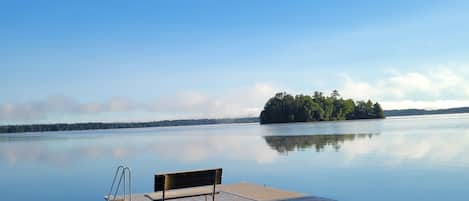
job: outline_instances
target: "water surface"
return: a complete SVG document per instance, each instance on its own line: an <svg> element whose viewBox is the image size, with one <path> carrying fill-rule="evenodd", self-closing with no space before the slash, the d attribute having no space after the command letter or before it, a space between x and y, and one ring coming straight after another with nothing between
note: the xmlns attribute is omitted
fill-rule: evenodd
<svg viewBox="0 0 469 201"><path fill-rule="evenodd" d="M0 193L2 201L27 200L64 201L102 200L102 196L107 193L116 165L125 164L133 169L133 192L148 192L152 190L154 173L159 172L220 167L224 169L223 184L245 181L340 200L363 201L390 200L442 200L467 201L469 197L469 114L453 115L416 116L376 120L283 124L272 125L242 124L111 130L17 134L0 135Z"/></svg>

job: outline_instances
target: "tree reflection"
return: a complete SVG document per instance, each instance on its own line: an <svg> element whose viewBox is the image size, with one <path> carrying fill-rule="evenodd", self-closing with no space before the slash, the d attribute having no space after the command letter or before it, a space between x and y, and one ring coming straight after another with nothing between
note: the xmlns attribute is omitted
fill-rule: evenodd
<svg viewBox="0 0 469 201"><path fill-rule="evenodd" d="M366 138L372 138L372 136L377 134L341 134L339 135L300 135L278 136L264 136L265 140L270 147L280 153L287 153L291 151L294 151L310 149L314 147L317 152L319 152L325 149L328 145L337 151L341 148L341 145L346 141L353 141L357 139Z"/></svg>

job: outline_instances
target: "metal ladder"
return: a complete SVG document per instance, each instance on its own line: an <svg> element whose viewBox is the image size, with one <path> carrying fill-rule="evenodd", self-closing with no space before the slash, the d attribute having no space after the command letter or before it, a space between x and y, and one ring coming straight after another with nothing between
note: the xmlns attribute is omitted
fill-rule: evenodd
<svg viewBox="0 0 469 201"><path fill-rule="evenodd" d="M128 167L121 165L117 167L108 195L103 198L107 201L126 201L127 199L126 193L128 192L128 201L132 201L131 180L131 169ZM116 197L119 192L121 185L122 182L123 184L123 196L121 197ZM117 187L114 189L117 179L118 175L120 175L118 180ZM126 180L127 176L129 178ZM111 194L114 192L114 195ZM127 190L127 186L128 184L128 188Z"/></svg>

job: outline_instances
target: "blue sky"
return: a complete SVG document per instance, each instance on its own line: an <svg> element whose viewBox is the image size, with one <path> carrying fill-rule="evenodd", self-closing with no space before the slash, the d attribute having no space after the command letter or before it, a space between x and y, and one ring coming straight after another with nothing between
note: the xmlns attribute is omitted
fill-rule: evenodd
<svg viewBox="0 0 469 201"><path fill-rule="evenodd" d="M456 106L469 106L469 62L469 22L469 3L465 1L292 1L143 1L0 1L0 87L0 124L99 121L139 121L184 118L253 116L258 114L265 101L277 91L308 94L315 90L329 91L338 88L344 97L363 99L369 98L381 102L386 109L415 107L420 108L440 108Z"/></svg>

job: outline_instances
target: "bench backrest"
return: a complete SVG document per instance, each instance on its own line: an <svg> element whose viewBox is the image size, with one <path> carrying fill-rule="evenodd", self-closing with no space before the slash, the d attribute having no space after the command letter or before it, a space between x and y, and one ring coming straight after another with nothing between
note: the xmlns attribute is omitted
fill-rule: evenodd
<svg viewBox="0 0 469 201"><path fill-rule="evenodd" d="M194 187L221 184L222 173L222 169L220 168L218 169L199 170L195 171L181 172L158 174L156 174L154 178L154 192L167 190Z"/></svg>

